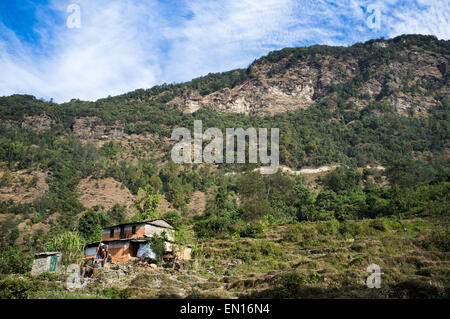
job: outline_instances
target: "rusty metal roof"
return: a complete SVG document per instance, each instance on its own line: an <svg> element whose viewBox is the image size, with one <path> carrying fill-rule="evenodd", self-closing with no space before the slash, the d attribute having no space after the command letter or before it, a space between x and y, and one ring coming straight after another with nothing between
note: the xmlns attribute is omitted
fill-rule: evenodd
<svg viewBox="0 0 450 319"><path fill-rule="evenodd" d="M139 222L134 222L119 224L103 228L103 230L120 227L123 226L135 225L144 224L150 224L159 227L173 229L177 229L165 220L161 218L158 219L151 220L147 221ZM158 221L163 221L168 224L168 226L164 226L160 224L156 223L154 223Z"/></svg>
<svg viewBox="0 0 450 319"><path fill-rule="evenodd" d="M40 253L35 253L34 256L50 256L60 254L62 254L62 252L42 252Z"/></svg>

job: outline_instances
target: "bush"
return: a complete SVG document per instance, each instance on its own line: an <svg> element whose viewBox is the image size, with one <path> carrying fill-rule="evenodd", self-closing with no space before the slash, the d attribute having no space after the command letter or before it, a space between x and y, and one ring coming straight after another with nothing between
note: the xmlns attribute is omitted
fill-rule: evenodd
<svg viewBox="0 0 450 319"><path fill-rule="evenodd" d="M131 293L129 290L125 289L120 290L119 288L114 287L110 287L103 290L103 294L106 298L111 299L127 299L131 297Z"/></svg>
<svg viewBox="0 0 450 319"><path fill-rule="evenodd" d="M10 245L3 248L0 252L0 273L4 274L21 273L25 273L31 270L32 262L32 256L24 256L24 252L16 245Z"/></svg>
<svg viewBox="0 0 450 319"><path fill-rule="evenodd" d="M302 295L303 288L305 284L306 280L299 274L295 272L282 275L280 279L280 287L279 291L280 295L279 298L288 299L293 299L300 298Z"/></svg>
<svg viewBox="0 0 450 319"><path fill-rule="evenodd" d="M300 226L298 225L300 224L290 224L283 233L282 237L284 241L295 242L299 242L303 240L303 238Z"/></svg>
<svg viewBox="0 0 450 319"><path fill-rule="evenodd" d="M268 229L268 222L264 221L256 221L258 222L253 222L241 225L241 226L237 228L236 232L238 233L240 237L260 238L264 236Z"/></svg>
<svg viewBox="0 0 450 319"><path fill-rule="evenodd" d="M338 220L330 220L332 221L319 222L317 226L318 232L320 235L327 236L334 236L338 234L340 224Z"/></svg>
<svg viewBox="0 0 450 319"><path fill-rule="evenodd" d="M339 232L344 236L348 235L352 237L355 237L362 234L363 230L362 225L359 223L355 221L345 221L341 223L339 228Z"/></svg>
<svg viewBox="0 0 450 319"><path fill-rule="evenodd" d="M236 249L236 253L239 258L247 262L265 259L280 259L284 254L283 250L276 244L271 242L263 242L259 241L259 242L254 243L249 247L245 249Z"/></svg>
<svg viewBox="0 0 450 319"><path fill-rule="evenodd" d="M447 231L441 230L433 230L433 231L430 236L429 236L424 240L422 242L422 246L426 249L434 249L445 252L449 252L450 250L450 235Z"/></svg>
<svg viewBox="0 0 450 319"><path fill-rule="evenodd" d="M302 234L304 240L317 240L318 236L318 232L314 223L300 223L300 231Z"/></svg>
<svg viewBox="0 0 450 319"><path fill-rule="evenodd" d="M178 227L181 223L181 217L178 212L174 211L169 211L165 213L164 213L162 217L162 218L175 227Z"/></svg>
<svg viewBox="0 0 450 319"><path fill-rule="evenodd" d="M162 260L162 257L165 253L165 242L166 238L165 233L162 233L162 234L158 236L154 235L150 240L149 243L151 250L155 253L156 257L155 257L158 262Z"/></svg>
<svg viewBox="0 0 450 319"><path fill-rule="evenodd" d="M376 230L383 231L383 232L388 230L386 229L388 229L384 219L375 219L370 222L370 227L371 227Z"/></svg>
<svg viewBox="0 0 450 319"><path fill-rule="evenodd" d="M0 281L0 299L27 299L31 291L32 286L30 281L21 279L10 278L6 278Z"/></svg>
<svg viewBox="0 0 450 319"><path fill-rule="evenodd" d="M11 185L12 183L12 179L11 172L8 170L6 170L3 174L1 178L0 179L0 187L6 187Z"/></svg>
<svg viewBox="0 0 450 319"><path fill-rule="evenodd" d="M80 261L84 256L84 246L85 242L79 234L75 232L65 232L57 235L51 239L46 248L50 251L58 251L62 252L63 256L62 261L64 265L68 265L72 263L76 263Z"/></svg>

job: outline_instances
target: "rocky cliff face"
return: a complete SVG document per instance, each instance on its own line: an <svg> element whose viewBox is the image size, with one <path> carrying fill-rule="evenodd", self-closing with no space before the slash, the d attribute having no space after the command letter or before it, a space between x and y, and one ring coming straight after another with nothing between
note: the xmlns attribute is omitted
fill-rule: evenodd
<svg viewBox="0 0 450 319"><path fill-rule="evenodd" d="M115 123L114 125L106 125L98 124L99 119L95 117L84 117L80 118L77 118L73 126L73 130L76 135L83 141L90 141L94 140L107 141L122 139L125 135L124 130L124 125L119 123Z"/></svg>
<svg viewBox="0 0 450 319"><path fill-rule="evenodd" d="M374 102L387 103L400 113L406 115L413 114L426 115L428 109L439 103L435 95L430 93L430 89L443 96L450 97L450 89L448 81L449 52L437 52L430 48L415 44L409 45L403 49L392 48L396 44L392 41L379 40L363 44L366 55L359 55L344 51L338 55L313 52L298 58L292 53L275 62L262 58L251 65L249 78L245 82L230 89L225 88L202 97L197 90L187 89L167 104L178 107L187 113L192 113L201 108L209 108L222 112L262 116L305 108L325 97L337 102L336 87L348 85L353 82L356 90L353 95L339 102L345 104L353 102L360 108ZM365 65L369 53L378 62L371 65ZM405 44L408 39L402 39Z"/></svg>

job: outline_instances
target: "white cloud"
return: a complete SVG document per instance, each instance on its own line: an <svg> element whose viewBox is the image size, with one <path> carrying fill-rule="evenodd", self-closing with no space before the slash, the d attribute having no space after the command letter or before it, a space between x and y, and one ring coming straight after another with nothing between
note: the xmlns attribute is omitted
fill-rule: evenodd
<svg viewBox="0 0 450 319"><path fill-rule="evenodd" d="M34 52L32 47L20 43L14 35L10 33L7 44L3 43L0 56L0 80L1 94L29 93L48 98L52 97L57 101L66 101L72 98L78 98L90 100L132 90L141 87L149 87L156 83L161 71L157 57L159 49L155 45L155 41L148 41L149 37L154 36L151 27L152 16L157 13L133 1L120 1L85 1L81 1L81 29L70 29L63 25L53 24L46 20L52 18L48 15L41 15L42 24L52 31L48 34L42 33L43 48L49 51L45 55ZM67 16L64 6L56 3L54 9ZM148 31L142 34L139 29L148 24Z"/></svg>
<svg viewBox="0 0 450 319"><path fill-rule="evenodd" d="M246 66L261 55L278 48L318 43L332 45L346 45L382 36L391 37L405 33L417 33L432 34L444 39L449 39L449 4L445 1L419 0L417 4L406 3L393 0L382 1L270 0L187 1L181 10L187 17L179 17L175 20L165 11L167 7L156 1L120 0L84 0L58 1L54 0L51 9L39 7L36 12L40 22L35 26L35 32L41 36L39 45L21 42L12 31L0 24L0 45L0 95L25 93L47 98L53 97L58 103L75 98L90 100L126 92L139 88L147 88L163 82L179 82L212 72L224 71ZM67 6L73 2L81 6L81 29L68 29L65 24ZM368 4L381 10L380 30L370 29L366 24Z"/></svg>
<svg viewBox="0 0 450 319"><path fill-rule="evenodd" d="M407 5L403 6L400 10L396 10L395 15L391 17L388 14L388 21L386 21L389 36L392 37L403 34L411 33L418 34L434 35L441 39L450 39L450 2L438 0L419 0L418 3L423 9L419 11Z"/></svg>

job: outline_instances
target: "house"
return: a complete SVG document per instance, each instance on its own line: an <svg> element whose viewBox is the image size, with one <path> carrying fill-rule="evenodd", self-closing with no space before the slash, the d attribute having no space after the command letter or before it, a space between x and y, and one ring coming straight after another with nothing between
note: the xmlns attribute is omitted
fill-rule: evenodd
<svg viewBox="0 0 450 319"><path fill-rule="evenodd" d="M151 237L165 233L166 237L166 253L175 255L176 246L174 242L175 232L175 228L161 218L157 220L122 224L105 228L102 234L102 242L109 245L109 254L112 258L112 262L117 262L119 263L128 261L130 258L135 257L141 258L143 256L149 258L154 258L155 256L149 245L149 241ZM85 247L85 252L86 258L95 258L97 249L99 242L90 244ZM190 257L190 248L183 250L182 255L184 260ZM180 256L179 251L175 256Z"/></svg>
<svg viewBox="0 0 450 319"><path fill-rule="evenodd" d="M60 252L42 252L34 254L34 258L31 273L33 275L37 275L46 272L56 272L60 270L61 265L62 253Z"/></svg>

